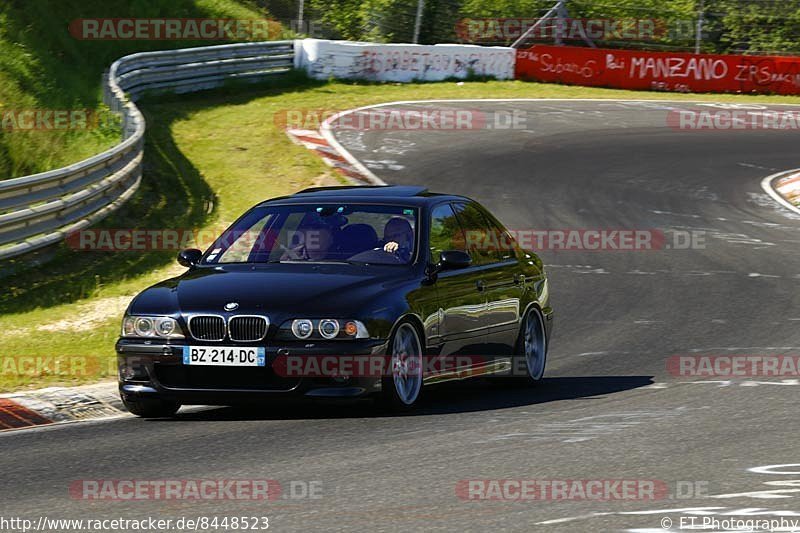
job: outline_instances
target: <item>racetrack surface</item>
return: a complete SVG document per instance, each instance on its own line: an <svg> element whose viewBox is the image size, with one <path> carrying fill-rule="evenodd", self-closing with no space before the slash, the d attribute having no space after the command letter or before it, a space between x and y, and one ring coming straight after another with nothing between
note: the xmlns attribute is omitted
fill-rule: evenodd
<svg viewBox="0 0 800 533"><path fill-rule="evenodd" d="M752 471L756 467L799 463L795 402L800 386L798 379L690 380L669 375L665 364L671 355L800 354L800 217L775 204L759 187L762 177L798 166L797 131L680 131L666 126L669 109L715 110L720 108L688 103L588 101L513 101L397 104L397 109L455 107L498 116L523 112L525 127L452 131L338 131L339 143L388 183L427 185L431 190L464 194L481 201L511 229L656 229L668 236L687 231L703 236L703 247L649 251L540 251L549 274L556 319L545 382L539 389L503 389L478 381L428 390L420 410L405 416L384 416L369 406L278 405L246 411L228 408L189 410L175 421L126 419L0 434L0 467L7 482L0 486L3 516L84 518L267 515L274 530L400 529L452 530L663 531L661 519L670 519L675 532L694 507L717 519L800 518L800 493L788 492L770 500L743 493L786 488L765 483L800 477ZM202 479L274 478L287 487L291 481L321 481L321 498L261 502L239 501L81 501L69 497L69 484L80 479ZM697 495L676 499L605 501L464 501L455 494L458 481L475 479L650 480Z"/></svg>

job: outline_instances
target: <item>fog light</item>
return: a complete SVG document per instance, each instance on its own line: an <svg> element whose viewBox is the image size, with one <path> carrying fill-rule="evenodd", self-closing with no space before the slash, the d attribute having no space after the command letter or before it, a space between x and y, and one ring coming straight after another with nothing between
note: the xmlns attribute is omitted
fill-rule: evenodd
<svg viewBox="0 0 800 533"><path fill-rule="evenodd" d="M122 381L133 381L137 380L140 381L148 379L148 375L145 367L138 362L130 361L125 361L119 365L119 376Z"/></svg>
<svg viewBox="0 0 800 533"><path fill-rule="evenodd" d="M125 381L134 379L135 374L133 368L127 365L121 365L119 369L119 375L121 380Z"/></svg>

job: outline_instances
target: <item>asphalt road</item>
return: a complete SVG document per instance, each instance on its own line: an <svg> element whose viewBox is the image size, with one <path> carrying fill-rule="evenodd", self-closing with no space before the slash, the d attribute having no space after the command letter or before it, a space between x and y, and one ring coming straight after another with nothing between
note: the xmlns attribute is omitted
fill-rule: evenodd
<svg viewBox="0 0 800 533"><path fill-rule="evenodd" d="M272 530L359 530L665 531L680 531L692 519L768 519L800 520L800 489L773 484L800 479L800 466L753 470L763 466L800 464L796 402L800 380L775 378L726 381L682 379L667 373L667 358L677 355L800 354L800 217L778 206L761 190L760 180L767 175L799 166L797 131L680 131L667 126L669 108L713 110L718 108L678 103L533 101L446 104L485 113L490 125L514 115L525 118L514 128L481 128L457 131L342 131L337 139L387 183L424 184L433 190L466 194L486 204L512 229L652 229L664 232L670 245L677 231L703 237L695 248L651 251L540 251L551 277L552 298L557 320L544 384L538 390L502 389L480 381L428 391L420 410L409 416L384 416L369 406L275 406L249 411L221 408L185 412L175 421L148 421L131 418L0 435L1 516L82 518L125 517L269 516ZM80 479L199 479L275 478L285 487L318 481L319 497L273 501L81 501L69 497L69 484ZM658 499L523 501L464 501L455 492L460 481L479 479L627 480L652 481L669 493ZM445 104L413 104L415 108L441 107Z"/></svg>

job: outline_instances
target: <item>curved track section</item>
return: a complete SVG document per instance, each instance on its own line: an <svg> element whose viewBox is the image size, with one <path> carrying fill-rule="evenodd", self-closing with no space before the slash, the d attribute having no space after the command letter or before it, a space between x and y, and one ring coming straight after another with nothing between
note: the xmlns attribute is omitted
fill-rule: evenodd
<svg viewBox="0 0 800 533"><path fill-rule="evenodd" d="M782 488L764 483L798 478L758 467L798 463L795 408L800 379L754 379L749 380L677 379L667 371L667 361L674 355L731 355L800 354L800 231L800 217L775 203L759 186L764 176L797 166L798 133L791 131L680 131L667 126L670 111L721 109L709 105L661 102L570 101L479 102L399 104L397 109L458 107L479 111L487 117L521 113L525 126L513 129L484 128L456 131L335 131L339 142L374 173L389 183L424 184L431 189L463 193L484 202L513 230L647 229L663 233L669 248L647 251L540 251L549 269L557 320L545 381L539 390L496 388L477 382L428 391L420 411L411 416L385 417L368 408L277 407L251 412L217 409L186 412L175 422L129 419L0 435L0 465L6 477L26 482L0 488L7 516L116 517L211 515L270 515L272 527L280 530L411 529L441 530L646 531L677 530L685 517L797 519L800 496L790 491L768 500L751 493ZM233 500L210 503L149 501L85 502L71 498L66 488L76 479L166 479L260 478L322 482L320 499L263 503ZM666 489L603 501L577 497L529 501L464 501L470 479L639 480ZM674 245L677 234L701 236L689 250Z"/></svg>
<svg viewBox="0 0 800 533"><path fill-rule="evenodd" d="M678 111L713 113L729 106L659 102L557 101L483 102L398 103L396 110L432 111L450 107L480 115L479 128L460 131L340 131L339 142L388 183L427 185L432 190L460 192L484 202L511 229L523 232L628 229L664 234L666 249L654 251L580 251L557 249L539 251L553 278L553 296L558 312L558 334L551 363L591 373L638 371L658 375L665 373L664 356L745 347L754 350L770 347L800 350L800 336L796 335L797 287L800 277L800 217L774 202L760 187L763 176L797 166L799 133L786 131L680 130L669 125ZM497 129L491 127L511 115L523 116L522 127ZM603 351L603 357L582 356L579 363L570 363L570 355ZM680 249L690 234L697 243L689 249Z"/></svg>

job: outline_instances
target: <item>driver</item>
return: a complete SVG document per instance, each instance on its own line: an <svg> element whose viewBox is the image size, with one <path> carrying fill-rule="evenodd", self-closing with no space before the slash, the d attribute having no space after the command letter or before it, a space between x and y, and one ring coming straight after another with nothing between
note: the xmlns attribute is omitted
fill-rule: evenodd
<svg viewBox="0 0 800 533"><path fill-rule="evenodd" d="M318 261L326 259L329 251L333 243L333 236L331 230L326 224L315 223L307 226L302 232L303 238L297 246L291 248L287 248L281 257L280 261Z"/></svg>
<svg viewBox="0 0 800 533"><path fill-rule="evenodd" d="M384 230L384 240L385 244L383 248L385 252L394 254L404 262L410 261L411 255L413 248L414 233L410 223L405 218L399 217L394 217L386 223Z"/></svg>

